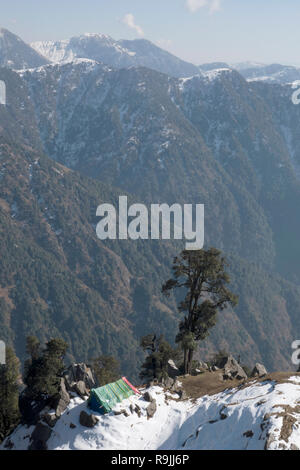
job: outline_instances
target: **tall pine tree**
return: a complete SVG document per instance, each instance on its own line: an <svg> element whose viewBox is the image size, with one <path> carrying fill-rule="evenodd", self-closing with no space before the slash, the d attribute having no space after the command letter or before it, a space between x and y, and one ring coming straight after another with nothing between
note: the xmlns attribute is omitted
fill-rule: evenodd
<svg viewBox="0 0 300 470"><path fill-rule="evenodd" d="M184 354L184 370L186 374L190 372L193 359L193 355L199 341L205 339L211 329L216 323L218 311L225 309L229 305L236 306L238 299L226 286L231 281L226 271L227 263L220 251L214 248L207 249L209 250L187 251L183 251L180 256L175 258L173 265L173 273L174 277L166 282L161 289L163 293L168 297L173 289L180 289L186 291L184 299L180 303L178 307L179 312L185 315L179 326L179 332L175 341L181 344Z"/></svg>

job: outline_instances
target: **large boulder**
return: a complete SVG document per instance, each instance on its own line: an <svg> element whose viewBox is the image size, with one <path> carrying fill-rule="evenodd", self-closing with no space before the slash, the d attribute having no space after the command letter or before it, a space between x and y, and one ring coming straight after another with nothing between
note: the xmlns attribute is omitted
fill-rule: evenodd
<svg viewBox="0 0 300 470"><path fill-rule="evenodd" d="M174 379L170 377L167 377L162 379L162 385L167 389L171 389L171 388L174 384L175 380Z"/></svg>
<svg viewBox="0 0 300 470"><path fill-rule="evenodd" d="M65 371L64 376L66 386L69 391L73 391L75 384L79 382L84 382L87 389L91 389L97 386L95 377L90 367L83 363L78 364L73 364Z"/></svg>
<svg viewBox="0 0 300 470"><path fill-rule="evenodd" d="M263 376L267 375L267 371L263 364L257 363L254 368L251 374L251 377L265 377Z"/></svg>
<svg viewBox="0 0 300 470"><path fill-rule="evenodd" d="M60 389L57 395L53 398L52 402L52 406L55 411L56 417L60 417L63 412L65 411L68 406L70 402L70 397L68 392L67 392L64 379L61 379L60 384Z"/></svg>
<svg viewBox="0 0 300 470"><path fill-rule="evenodd" d="M169 360L168 363L167 368L167 372L168 376L174 379L178 376L180 375L179 370L176 366L173 360Z"/></svg>
<svg viewBox="0 0 300 470"><path fill-rule="evenodd" d="M49 426L52 428L55 426L59 418L56 415L56 414L46 412L42 417L43 421Z"/></svg>
<svg viewBox="0 0 300 470"><path fill-rule="evenodd" d="M84 381L80 381L76 383L75 383L73 387L72 386L72 391L76 392L80 397L84 399L85 397L89 395L89 390L88 390Z"/></svg>
<svg viewBox="0 0 300 470"><path fill-rule="evenodd" d="M157 407L156 400L153 400L149 405L146 410L147 412L147 418L149 419L153 417L157 410Z"/></svg>
<svg viewBox="0 0 300 470"><path fill-rule="evenodd" d="M240 365L232 355L228 355L230 356L225 356L219 361L217 365L220 369L224 369L224 378L227 379L232 379L243 380L247 379L247 375L246 373Z"/></svg>
<svg viewBox="0 0 300 470"><path fill-rule="evenodd" d="M151 392L146 391L143 396L144 400L148 402L153 402L154 400L154 399L150 393Z"/></svg>
<svg viewBox="0 0 300 470"><path fill-rule="evenodd" d="M82 411L80 414L80 416L79 420L81 425L88 428L92 428L97 424L99 420L95 415L87 413L86 411Z"/></svg>
<svg viewBox="0 0 300 470"><path fill-rule="evenodd" d="M47 442L52 434L52 430L47 425L42 423L43 422L39 422L36 426L31 436L31 443L29 447L29 450L47 450Z"/></svg>

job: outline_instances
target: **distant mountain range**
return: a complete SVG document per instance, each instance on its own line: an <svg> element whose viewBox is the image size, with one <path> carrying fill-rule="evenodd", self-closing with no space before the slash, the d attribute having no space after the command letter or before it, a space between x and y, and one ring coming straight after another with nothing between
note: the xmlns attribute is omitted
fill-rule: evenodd
<svg viewBox="0 0 300 470"><path fill-rule="evenodd" d="M4 67L8 67L14 69L18 69L38 67L46 64L50 62L46 58L42 56L17 36L12 33L4 28L0 28L0 66Z"/></svg>
<svg viewBox="0 0 300 470"><path fill-rule="evenodd" d="M52 332L61 332L70 344L72 357L85 360L95 353L112 353L123 358L123 366L134 375L137 370L139 337L158 328L171 340L177 327L176 298L167 303L160 296L160 286L169 274L173 256L183 247L179 244L100 242L95 235L95 208L102 201L116 201L119 194L128 193L134 202L204 203L206 207L206 243L222 249L229 258L233 290L240 295L240 304L236 311L225 312L209 339L202 345L201 354L206 355L221 347L241 355L244 363L260 360L270 369L290 368L291 342L300 335L300 252L299 245L300 221L297 215L300 197L300 108L291 102L291 85L244 77L249 69L242 68L241 73L222 63L198 67L190 73L186 64L146 41L116 41L102 35L87 35L55 45L34 45L48 58L29 54L17 63L23 43L16 39L0 50L1 63L0 78L7 83L7 107L0 107L1 160L0 177L1 244L7 248L1 262L0 299L3 303L1 322L5 325L5 339L14 342L20 355L24 348L24 336L32 331L44 340ZM36 58L45 62L33 65Z"/></svg>

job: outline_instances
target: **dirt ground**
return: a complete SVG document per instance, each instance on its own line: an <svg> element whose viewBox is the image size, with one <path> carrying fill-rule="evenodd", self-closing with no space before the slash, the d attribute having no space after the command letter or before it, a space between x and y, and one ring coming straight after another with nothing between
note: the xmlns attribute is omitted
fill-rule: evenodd
<svg viewBox="0 0 300 470"><path fill-rule="evenodd" d="M223 380L223 371L210 372L205 372L197 376L180 377L178 378L182 385L182 386L189 398L196 399L206 395L212 395L223 392L227 389L237 388L238 387L243 388L245 387L254 381L260 382L269 381L274 381L277 383L284 383L292 376L300 376L300 373L292 372L277 372L271 373L262 378L250 378L244 381L236 380Z"/></svg>

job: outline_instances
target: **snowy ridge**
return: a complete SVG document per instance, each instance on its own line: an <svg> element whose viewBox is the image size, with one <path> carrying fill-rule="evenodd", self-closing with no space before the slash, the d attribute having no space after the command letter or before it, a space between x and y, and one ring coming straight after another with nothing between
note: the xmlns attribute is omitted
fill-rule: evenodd
<svg viewBox="0 0 300 470"><path fill-rule="evenodd" d="M114 411L126 410L130 416L110 414L103 416L95 414L100 419L93 429L84 428L79 423L79 416L82 410L88 411L86 402L79 398L74 398L65 412L55 426L47 444L49 450L193 450L210 449L219 450L224 449L257 450L270 449L295 449L300 447L300 376L288 378L285 383L276 383L275 381L255 382L211 396L206 395L193 402L191 400L179 401L177 394L172 394L157 386L148 390L157 402L157 411L153 418L147 419L146 409L149 404L142 397L134 396L117 405ZM20 426L9 438L15 449L27 449L30 435L33 429ZM138 404L141 410L140 418L136 413L129 412L129 407Z"/></svg>

